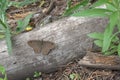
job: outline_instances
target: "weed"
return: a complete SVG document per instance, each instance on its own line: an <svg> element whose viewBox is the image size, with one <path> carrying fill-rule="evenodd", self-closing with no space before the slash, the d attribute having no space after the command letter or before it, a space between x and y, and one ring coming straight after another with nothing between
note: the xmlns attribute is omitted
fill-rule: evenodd
<svg viewBox="0 0 120 80"><path fill-rule="evenodd" d="M4 67L5 66L0 65L0 73L1 73L3 77L0 77L0 80L8 80L7 77L6 71Z"/></svg>
<svg viewBox="0 0 120 80"><path fill-rule="evenodd" d="M41 76L41 72L36 72L35 70L34 74L34 78L40 77Z"/></svg>
<svg viewBox="0 0 120 80"><path fill-rule="evenodd" d="M117 52L120 57L120 41L118 35L120 32L120 0L99 0L97 1L93 4L86 8L83 9L85 10L81 10L77 12L73 13L70 12L73 12L75 10L79 10L77 9L82 7L80 6L85 7L86 7L87 4L89 4L89 0L83 0L83 4L81 1L80 5L77 5L67 10L64 15L78 16L82 16L95 17L105 17L109 19L109 22L104 32L105 33L99 33L95 32L95 33L88 34L88 36L95 39L94 43L98 46L102 48L102 53L104 53L106 55L110 55ZM118 31L114 33L113 31L117 25ZM86 5L82 5L85 3L86 1ZM100 7L100 6L104 6L105 7Z"/></svg>
<svg viewBox="0 0 120 80"><path fill-rule="evenodd" d="M69 78L72 80L80 80L80 75L76 73L73 73L69 75Z"/></svg>
<svg viewBox="0 0 120 80"><path fill-rule="evenodd" d="M17 33L19 33L25 30L26 26L28 25L29 21L32 16L32 14L31 14L26 17L25 18L24 20L20 20L17 22L18 24L16 32L11 31L10 26L7 22L6 11L9 7L10 6L12 5L12 2L8 0L1 0L0 3L0 38L5 38L7 45L8 53L11 54L12 52L12 45L11 36Z"/></svg>

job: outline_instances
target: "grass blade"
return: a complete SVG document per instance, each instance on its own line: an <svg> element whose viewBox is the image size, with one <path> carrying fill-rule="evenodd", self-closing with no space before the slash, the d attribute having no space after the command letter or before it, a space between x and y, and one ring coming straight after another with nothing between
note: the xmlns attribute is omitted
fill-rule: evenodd
<svg viewBox="0 0 120 80"><path fill-rule="evenodd" d="M111 10L112 11L116 11L118 9L111 3L107 3L106 5L107 9Z"/></svg>
<svg viewBox="0 0 120 80"><path fill-rule="evenodd" d="M73 14L72 16L85 16L98 17L105 17L111 14L113 12L107 9L95 8L97 9L90 9L78 12Z"/></svg>
<svg viewBox="0 0 120 80"><path fill-rule="evenodd" d="M119 57L120 55L120 42L117 49L117 50Z"/></svg>
<svg viewBox="0 0 120 80"><path fill-rule="evenodd" d="M9 28L7 28L6 31L5 35L6 39L6 42L9 55L12 54L12 47L11 36Z"/></svg>
<svg viewBox="0 0 120 80"><path fill-rule="evenodd" d="M118 20L118 16L119 16L117 12L113 12L110 16L110 28L112 28L117 24Z"/></svg>
<svg viewBox="0 0 120 80"><path fill-rule="evenodd" d="M95 40L94 42L98 47L102 47L103 45L103 41L101 40Z"/></svg>
<svg viewBox="0 0 120 80"><path fill-rule="evenodd" d="M89 37L92 38L96 39L103 40L103 36L104 37L102 33L95 32L93 33L88 34Z"/></svg>
<svg viewBox="0 0 120 80"><path fill-rule="evenodd" d="M3 23L3 22L0 18L0 26L3 30L4 27L4 29L8 27Z"/></svg>

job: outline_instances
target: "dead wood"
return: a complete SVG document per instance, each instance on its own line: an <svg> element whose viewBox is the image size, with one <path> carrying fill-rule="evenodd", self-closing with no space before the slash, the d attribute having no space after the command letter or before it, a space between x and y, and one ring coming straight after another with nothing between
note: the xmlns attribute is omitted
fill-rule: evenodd
<svg viewBox="0 0 120 80"><path fill-rule="evenodd" d="M83 66L94 68L105 69L116 70L120 70L120 60L119 56L115 55L107 56L104 55L99 53L87 52L87 53L84 57L84 58L79 61L79 63L82 67Z"/></svg>
<svg viewBox="0 0 120 80"><path fill-rule="evenodd" d="M93 42L93 40L86 36L88 34L95 31L100 32L102 32L104 29L108 21L106 19L96 18L82 18L68 17L70 18L65 18L46 25L42 27L36 29L29 32L23 33L16 36L12 38L13 44L13 53L12 55L8 55L5 41L1 41L0 44L1 44L0 49L0 64L4 65L7 71L9 80L23 80L27 77L29 77L33 75L35 70L36 71L46 72L46 73L54 71L59 67L74 59L75 58L79 57L81 58L86 54L86 50L91 49ZM38 41L37 43L35 42L35 43L34 46L30 46L28 42L30 41ZM47 55L42 54L44 53L47 53Z"/></svg>

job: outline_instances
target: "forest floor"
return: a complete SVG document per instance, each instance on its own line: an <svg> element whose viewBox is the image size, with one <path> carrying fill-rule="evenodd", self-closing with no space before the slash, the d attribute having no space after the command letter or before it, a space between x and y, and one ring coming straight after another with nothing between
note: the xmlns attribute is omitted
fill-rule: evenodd
<svg viewBox="0 0 120 80"><path fill-rule="evenodd" d="M50 22L52 22L61 18L62 18L61 16L65 10L66 8L66 0L56 0L55 3L49 0L44 0L44 2L38 2L31 4L27 6L21 7L22 8L11 7L7 10L8 22L11 26L11 29L15 30L16 29L15 25L16 27L16 21L23 18L29 14L31 13L35 13L36 15L36 16L32 18L34 19L31 19L31 21L29 25L33 27L34 29L37 26L41 25L42 26ZM43 73L42 74L40 77L32 79L35 80L120 80L120 71L101 69L90 68L84 67L79 65L79 61L81 61L78 59L76 59L72 61L65 65L62 66L64 67L59 68L58 71L51 73L47 74ZM77 0L73 0L72 3L74 5L78 3L78 1Z"/></svg>

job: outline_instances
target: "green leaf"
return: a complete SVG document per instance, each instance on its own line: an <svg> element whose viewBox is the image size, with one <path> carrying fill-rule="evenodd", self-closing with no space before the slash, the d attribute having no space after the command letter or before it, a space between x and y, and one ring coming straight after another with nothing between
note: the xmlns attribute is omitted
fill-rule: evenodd
<svg viewBox="0 0 120 80"><path fill-rule="evenodd" d="M9 80L7 78L7 74L5 74L4 80Z"/></svg>
<svg viewBox="0 0 120 80"><path fill-rule="evenodd" d="M20 20L16 23L18 23L18 25L16 30L18 33L24 31L28 24L29 24L30 18L31 18L33 14L28 14L30 15L26 16L24 20Z"/></svg>
<svg viewBox="0 0 120 80"><path fill-rule="evenodd" d="M111 29L110 31L110 26L108 25L105 30L104 34L103 43L102 51L103 53L107 51L109 48L111 43L111 39L112 31L114 30Z"/></svg>
<svg viewBox="0 0 120 80"><path fill-rule="evenodd" d="M7 28L5 34L6 44L7 42L7 47L9 55L12 54L12 48L11 35L10 30L11 29Z"/></svg>
<svg viewBox="0 0 120 80"><path fill-rule="evenodd" d="M98 47L102 47L103 45L103 41L101 40L95 40L94 42Z"/></svg>
<svg viewBox="0 0 120 80"><path fill-rule="evenodd" d="M107 0L99 0L95 2L91 7L95 7L94 8L105 4L109 1Z"/></svg>
<svg viewBox="0 0 120 80"><path fill-rule="evenodd" d="M4 12L7 10L5 9L8 9L10 1L8 0L1 0L0 3L0 10Z"/></svg>
<svg viewBox="0 0 120 80"><path fill-rule="evenodd" d="M111 36L112 41L114 40L118 40L120 39L116 36L120 33L120 31L119 31L115 33Z"/></svg>
<svg viewBox="0 0 120 80"><path fill-rule="evenodd" d="M117 9L114 5L110 3L106 3L107 10L108 9L112 11L116 11Z"/></svg>
<svg viewBox="0 0 120 80"><path fill-rule="evenodd" d="M2 78L0 78L0 80L5 80Z"/></svg>
<svg viewBox="0 0 120 80"><path fill-rule="evenodd" d="M75 76L75 73L71 73L73 74L70 74L70 79L73 80L74 80Z"/></svg>
<svg viewBox="0 0 120 80"><path fill-rule="evenodd" d="M112 43L109 50L110 50L117 49L117 45L116 45L113 43ZM117 51L118 50L116 50L116 51Z"/></svg>
<svg viewBox="0 0 120 80"><path fill-rule="evenodd" d="M116 45L113 43L111 43L109 50L104 53L106 55L110 55L117 52L117 49L118 45Z"/></svg>
<svg viewBox="0 0 120 80"><path fill-rule="evenodd" d="M0 34L0 39L5 38L5 35L4 34Z"/></svg>
<svg viewBox="0 0 120 80"><path fill-rule="evenodd" d="M89 0L83 0L83 1L76 5L68 9L64 12L63 16L69 16L74 12L81 8L82 8L88 4L89 2Z"/></svg>
<svg viewBox="0 0 120 80"><path fill-rule="evenodd" d="M117 13L115 12L111 15L110 16L110 22L109 27L108 25L106 29L105 29L103 43L102 52L106 52L109 48L112 40L113 39L112 34L114 28L117 20Z"/></svg>
<svg viewBox="0 0 120 80"><path fill-rule="evenodd" d="M112 2L113 4L117 9L119 6L119 0L112 0L111 4Z"/></svg>
<svg viewBox="0 0 120 80"><path fill-rule="evenodd" d="M25 80L32 80L30 78L26 78Z"/></svg>
<svg viewBox="0 0 120 80"><path fill-rule="evenodd" d="M71 2L73 2L71 0L67 0L67 8L68 10L71 6Z"/></svg>
<svg viewBox="0 0 120 80"><path fill-rule="evenodd" d="M117 51L118 50L114 49L113 50L105 52L104 55L108 55L107 56L111 55Z"/></svg>
<svg viewBox="0 0 120 80"><path fill-rule="evenodd" d="M4 22L0 19L0 25L1 29L6 29L7 27Z"/></svg>
<svg viewBox="0 0 120 80"><path fill-rule="evenodd" d="M35 79L36 77L40 77L42 73L40 72L36 72L35 70L34 75Z"/></svg>
<svg viewBox="0 0 120 80"><path fill-rule="evenodd" d="M105 55L110 55L114 53L117 51L117 47L118 47L117 45L114 45L117 44L119 42L119 38L116 35L120 33L120 31L113 34L110 39L111 40L110 47L109 47L109 50L108 50L105 52ZM113 43L113 42L115 42ZM116 43L114 44L114 43ZM109 50L110 50L110 51Z"/></svg>
<svg viewBox="0 0 120 80"><path fill-rule="evenodd" d="M95 32L93 33L88 34L89 37L92 38L96 39L103 40L103 36L104 37L102 33Z"/></svg>
<svg viewBox="0 0 120 80"><path fill-rule="evenodd" d="M95 8L97 9L90 9L78 12L73 14L72 16L78 16L76 17L81 16L85 16L98 17L106 17L112 13L113 12L107 9Z"/></svg>
<svg viewBox="0 0 120 80"><path fill-rule="evenodd" d="M117 49L117 50L119 57L120 55L120 42Z"/></svg>
<svg viewBox="0 0 120 80"><path fill-rule="evenodd" d="M2 75L5 75L5 71L6 71L4 67L1 65L0 66L0 73L1 71Z"/></svg>
<svg viewBox="0 0 120 80"><path fill-rule="evenodd" d="M117 36L113 37L112 42L114 42L115 43L119 41L119 38ZM117 35L117 34L116 34Z"/></svg>
<svg viewBox="0 0 120 80"><path fill-rule="evenodd" d="M5 29L5 28L0 22L0 31L4 31Z"/></svg>
<svg viewBox="0 0 120 80"><path fill-rule="evenodd" d="M118 12L113 12L110 16L110 30L112 30L115 26L117 24L118 16Z"/></svg>
<svg viewBox="0 0 120 80"><path fill-rule="evenodd" d="M112 37L112 33L114 28L116 24L117 18L117 12L115 12L111 14L110 17L110 22L109 27L108 25L106 29L105 29L103 43L102 52L106 52L109 48L112 40L114 38L110 38Z"/></svg>

